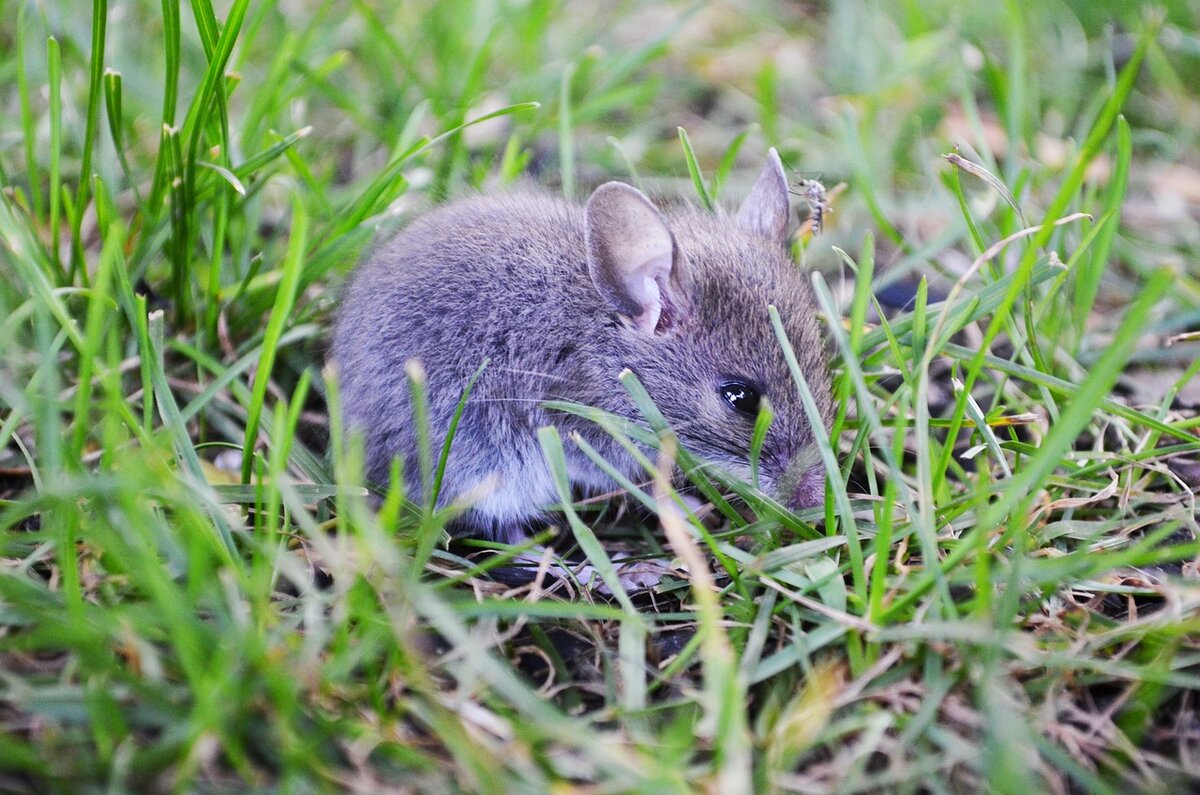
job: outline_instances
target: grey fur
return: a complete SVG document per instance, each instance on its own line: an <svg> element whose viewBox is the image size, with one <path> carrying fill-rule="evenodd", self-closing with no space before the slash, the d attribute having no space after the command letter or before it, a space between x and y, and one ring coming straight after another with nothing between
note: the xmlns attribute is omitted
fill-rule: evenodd
<svg viewBox="0 0 1200 795"><path fill-rule="evenodd" d="M468 379L486 357L492 361L473 389L451 450L439 504L470 496L477 498L457 530L515 541L557 499L536 436L536 428L554 423L565 435L574 430L632 479L645 475L637 463L603 431L581 418L548 411L543 400L571 400L635 419L638 411L616 378L625 367L635 372L688 449L736 474L747 475L752 420L736 413L717 390L723 378L740 378L761 385L776 414L761 455L760 479L793 506L812 505L823 499L823 474L797 393L768 318L767 304L777 306L799 361L827 424L831 402L825 355L805 278L786 254L787 183L773 149L762 174L735 219L689 208L660 212L634 189L612 183L597 189L587 209L543 193L471 198L449 204L416 221L364 264L352 278L337 320L331 352L339 373L345 418L365 432L367 473L372 482L385 483L392 458L400 455L412 490L419 467L404 364L416 358L426 369L430 422L436 450ZM673 245L671 273L653 272L664 314L645 326L645 296L626 277L642 265L638 252L662 255L658 223ZM613 488L612 481L567 442L571 483L589 493ZM649 240L644 249L627 241Z"/></svg>

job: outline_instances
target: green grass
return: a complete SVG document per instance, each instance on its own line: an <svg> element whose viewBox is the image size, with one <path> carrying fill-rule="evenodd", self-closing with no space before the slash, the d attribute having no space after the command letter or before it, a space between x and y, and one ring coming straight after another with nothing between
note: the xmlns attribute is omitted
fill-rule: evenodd
<svg viewBox="0 0 1200 795"><path fill-rule="evenodd" d="M742 792L1186 792L1195 786L1200 689L1199 380L1200 216L1200 18L1193 6L1093 2L736 4L328 2L62 2L0 1L0 791L189 791ZM706 205L740 199L769 145L778 147L794 179L819 178L833 197L823 235L797 238L834 356L836 418L818 447L831 472L825 506L795 515L748 483L726 482L681 448L632 373L621 379L647 418L638 426L577 406L644 459L646 479L619 485L659 519L644 526L593 500L568 506L557 520L610 584L617 548L675 558L689 568L649 595L504 588L484 576L519 549L444 545L447 514L428 509L440 484L448 429L423 427L425 494L369 500L322 353L341 281L368 246L434 202L528 178L577 197L609 178ZM586 444L546 429L539 439L566 496L564 445ZM711 506L699 517L665 477L677 463ZM887 287L907 283L911 302L899 311L881 304Z"/></svg>

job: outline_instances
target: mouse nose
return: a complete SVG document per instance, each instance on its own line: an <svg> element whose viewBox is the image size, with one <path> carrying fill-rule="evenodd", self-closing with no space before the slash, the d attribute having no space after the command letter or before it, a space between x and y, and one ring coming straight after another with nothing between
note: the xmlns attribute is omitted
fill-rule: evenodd
<svg viewBox="0 0 1200 795"><path fill-rule="evenodd" d="M784 496L787 506L794 510L815 507L823 504L825 495L825 474L824 467L819 463L802 472L799 477L789 483Z"/></svg>

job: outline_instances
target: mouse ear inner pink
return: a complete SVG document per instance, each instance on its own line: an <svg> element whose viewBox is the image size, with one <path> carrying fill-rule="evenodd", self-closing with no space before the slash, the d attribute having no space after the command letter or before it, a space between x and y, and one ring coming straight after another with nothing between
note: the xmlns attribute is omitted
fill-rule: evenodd
<svg viewBox="0 0 1200 795"><path fill-rule="evenodd" d="M781 246L786 246L790 206L787 180L782 163L776 150L772 147L768 153L767 162L748 195L737 212L736 221L744 230L761 235Z"/></svg>
<svg viewBox="0 0 1200 795"><path fill-rule="evenodd" d="M626 184L611 181L597 188L587 202L585 234L589 273L600 296L628 320L633 327L645 334L660 333L683 319L687 310L682 265L674 239L662 215L641 192Z"/></svg>

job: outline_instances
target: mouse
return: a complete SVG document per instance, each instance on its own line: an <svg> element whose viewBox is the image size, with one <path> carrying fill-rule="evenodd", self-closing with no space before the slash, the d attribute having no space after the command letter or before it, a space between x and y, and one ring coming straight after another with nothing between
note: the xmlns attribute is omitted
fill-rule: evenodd
<svg viewBox="0 0 1200 795"><path fill-rule="evenodd" d="M467 397L449 452L436 506L468 503L449 526L452 534L517 544L542 527L559 498L536 434L540 426L555 425L563 436L570 486L585 495L613 491L616 483L570 440L580 437L634 483L647 477L637 459L594 422L547 406L550 400L584 404L639 423L641 414L618 378L625 369L634 372L685 449L731 476L749 480L751 439L761 402L768 398L774 416L760 450L759 485L791 508L813 507L824 501L825 473L789 367L770 321L768 306L775 306L826 429L832 404L827 348L820 332L809 280L790 254L788 181L778 153L771 148L760 173L736 212L657 203L629 183L603 183L582 203L532 189L457 199L421 216L365 258L350 276L336 314L330 353L337 374L344 421L363 436L366 479L386 486L394 459L399 457L409 498L422 502L418 441L408 376L414 360L422 369L432 450L436 456L468 383L486 361Z"/></svg>

